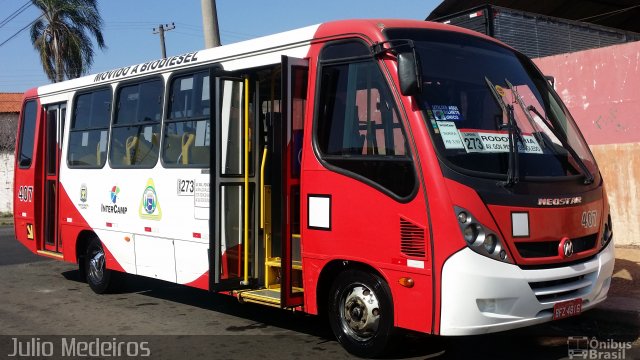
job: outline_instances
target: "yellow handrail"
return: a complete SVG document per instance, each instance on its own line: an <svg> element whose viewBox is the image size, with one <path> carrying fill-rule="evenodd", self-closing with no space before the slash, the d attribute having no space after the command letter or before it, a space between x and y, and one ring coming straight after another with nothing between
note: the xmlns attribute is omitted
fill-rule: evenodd
<svg viewBox="0 0 640 360"><path fill-rule="evenodd" d="M265 204L264 197L264 189L265 177L264 177L266 161L267 152L267 148L265 145L263 153L261 164L260 177L260 195L261 193L260 202L260 229L264 229L265 214L264 209Z"/></svg>
<svg viewBox="0 0 640 360"><path fill-rule="evenodd" d="M250 144L249 133L249 81L248 77L245 77L245 115L244 134L245 138L244 145L244 280L241 285L248 285L249 283L248 279L249 257L249 149Z"/></svg>

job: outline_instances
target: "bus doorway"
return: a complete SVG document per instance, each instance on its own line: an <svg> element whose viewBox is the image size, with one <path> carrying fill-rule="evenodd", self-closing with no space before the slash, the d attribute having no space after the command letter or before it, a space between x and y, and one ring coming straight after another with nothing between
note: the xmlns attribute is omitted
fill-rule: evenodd
<svg viewBox="0 0 640 360"><path fill-rule="evenodd" d="M300 222L300 176L304 115L306 104L308 69L308 61L283 56L281 66L255 71L255 82L257 105L257 119L255 136L251 138L253 146L251 150L256 152L255 172L249 172L250 194L257 196L247 201L251 209L255 208L257 223L249 222L249 229L256 229L258 242L255 250L257 267L253 272L256 276L252 289L238 292L239 298L243 301L290 308L303 305Z"/></svg>
<svg viewBox="0 0 640 360"><path fill-rule="evenodd" d="M282 55L282 116L283 122L278 126L274 126L274 153L278 152L280 169L277 173L281 175L280 193L279 200L272 203L272 214L279 212L280 221L273 224L280 224L279 231L282 239L281 260L281 289L280 298L282 307L295 307L303 304L302 268L301 255L300 196L300 178L302 158L302 150L308 79L308 61Z"/></svg>
<svg viewBox="0 0 640 360"><path fill-rule="evenodd" d="M59 201L59 173L63 135L64 125L66 114L66 103L47 105L45 109L46 114L44 132L45 143L44 144L45 153L44 174L44 196L43 227L44 231L43 250L56 253L62 253L62 243L59 233L58 215Z"/></svg>
<svg viewBox="0 0 640 360"><path fill-rule="evenodd" d="M258 194L256 170L257 157L255 136L256 122L253 109L255 91L252 87L253 82L249 76L214 72L212 86L214 90L215 112L215 134L217 147L214 152L211 180L213 199L212 204L213 210L212 225L213 229L212 272L211 290L218 291L244 289L253 287L257 276L255 243L256 225L256 207L255 200Z"/></svg>

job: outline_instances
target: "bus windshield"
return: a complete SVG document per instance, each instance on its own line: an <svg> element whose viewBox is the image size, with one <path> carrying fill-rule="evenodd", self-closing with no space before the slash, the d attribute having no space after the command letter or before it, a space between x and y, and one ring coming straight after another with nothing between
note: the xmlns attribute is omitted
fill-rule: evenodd
<svg viewBox="0 0 640 360"><path fill-rule="evenodd" d="M594 159L571 116L551 87L547 80L528 59L507 48L484 39L454 32L426 30L387 29L386 34L391 39L412 39L421 62L422 76L422 91L418 98L438 152L448 165L455 169L481 176L504 177L515 171L521 178L581 176L590 179L597 173ZM519 160L514 163L514 156Z"/></svg>

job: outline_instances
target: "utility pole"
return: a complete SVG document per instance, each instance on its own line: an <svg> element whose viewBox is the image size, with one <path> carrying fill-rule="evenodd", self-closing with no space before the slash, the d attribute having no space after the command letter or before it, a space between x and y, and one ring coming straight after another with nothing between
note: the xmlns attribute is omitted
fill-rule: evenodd
<svg viewBox="0 0 640 360"><path fill-rule="evenodd" d="M201 0L201 4L203 24L203 28L205 43L205 48L210 48L220 46L220 39L216 5L215 0Z"/></svg>
<svg viewBox="0 0 640 360"><path fill-rule="evenodd" d="M159 28L153 28L153 34L159 34L160 38L161 46L162 58L167 58L166 53L165 38L164 33L171 30L175 29L175 26L173 22L170 24L172 25L166 24L165 25L161 24L157 27Z"/></svg>

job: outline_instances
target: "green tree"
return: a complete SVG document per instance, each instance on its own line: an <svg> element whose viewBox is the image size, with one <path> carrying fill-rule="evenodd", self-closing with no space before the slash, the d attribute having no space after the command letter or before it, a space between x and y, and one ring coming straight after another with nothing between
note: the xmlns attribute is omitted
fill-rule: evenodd
<svg viewBox="0 0 640 360"><path fill-rule="evenodd" d="M31 40L34 47L39 53L44 70L48 78L53 82L59 82L68 79L76 78L87 73L93 62L94 49L91 35L100 49L106 48L101 29L103 22L98 10L96 0L31 0L33 4L42 11L42 15L34 23L31 28Z"/></svg>

